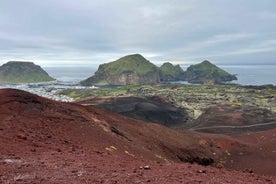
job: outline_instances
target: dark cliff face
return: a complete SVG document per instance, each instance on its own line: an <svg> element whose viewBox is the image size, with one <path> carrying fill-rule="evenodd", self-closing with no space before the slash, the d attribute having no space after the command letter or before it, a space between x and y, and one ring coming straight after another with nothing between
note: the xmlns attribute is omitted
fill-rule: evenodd
<svg viewBox="0 0 276 184"><path fill-rule="evenodd" d="M155 84L160 82L159 74L159 70L155 65L151 63L142 56L138 54L133 55L129 55L112 62L105 64L100 65L98 69L93 76L81 82L81 84L87 86L95 84L100 84L105 85L103 84L115 85L148 84Z"/></svg>
<svg viewBox="0 0 276 184"><path fill-rule="evenodd" d="M194 65L192 65L186 69L188 70L186 72L185 70L184 78L190 83L197 83L201 84L205 83L218 84L224 82L232 81L233 80L237 80L237 77L234 75L230 74L213 64L208 61L203 61L202 63Z"/></svg>
<svg viewBox="0 0 276 184"><path fill-rule="evenodd" d="M131 71L127 71L120 74L116 77L112 77L108 78L108 80L109 82L115 85L130 85L135 84L133 85L144 84L154 84L159 82L159 76L157 71L153 71L149 72L148 73L144 75L140 75L135 72Z"/></svg>
<svg viewBox="0 0 276 184"><path fill-rule="evenodd" d="M12 61L5 64L0 67L0 82L3 83L28 83L43 82L52 81L55 79L48 75L46 71L43 70L40 66L36 65L32 62L31 62Z"/></svg>
<svg viewBox="0 0 276 184"><path fill-rule="evenodd" d="M106 80L107 76L108 76L107 73L104 68L103 65L100 65L98 69L93 76L90 77L83 81L81 81L81 84L87 86L94 84L99 83L102 81Z"/></svg>

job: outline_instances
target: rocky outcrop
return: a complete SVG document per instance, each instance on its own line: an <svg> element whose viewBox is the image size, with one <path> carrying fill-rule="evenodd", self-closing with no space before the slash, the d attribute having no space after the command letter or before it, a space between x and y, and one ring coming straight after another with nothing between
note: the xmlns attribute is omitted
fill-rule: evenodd
<svg viewBox="0 0 276 184"><path fill-rule="evenodd" d="M121 58L113 62L108 63L100 65L98 69L93 76L81 82L81 84L87 86L95 84L106 85L104 84L115 85L121 85L144 84L154 84L160 82L159 73L158 67L157 67L149 61L145 59L142 55L135 54L133 55L129 55Z"/></svg>
<svg viewBox="0 0 276 184"><path fill-rule="evenodd" d="M0 83L29 83L46 82L55 80L55 79L49 76L46 71L43 70L40 66L36 65L32 62L31 62L30 62L10 61L0 67Z"/></svg>
<svg viewBox="0 0 276 184"><path fill-rule="evenodd" d="M237 80L237 77L234 75L232 75L206 60L199 64L189 66L187 69L184 76L185 76L185 80L189 82L189 83L208 84L217 84L234 80Z"/></svg>

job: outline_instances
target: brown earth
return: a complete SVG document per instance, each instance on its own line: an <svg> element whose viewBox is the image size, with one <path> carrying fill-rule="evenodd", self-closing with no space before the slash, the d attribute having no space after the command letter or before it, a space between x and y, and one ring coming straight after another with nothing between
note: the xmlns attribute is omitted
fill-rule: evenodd
<svg viewBox="0 0 276 184"><path fill-rule="evenodd" d="M49 100L21 91L9 89L1 89L0 97L0 183L272 183L276 182L275 150L275 129L269 131L240 136L235 139L227 136L203 134L190 131L177 131L155 124L149 124L93 107L86 107L71 103L62 103ZM223 167L224 161L226 167L231 167L228 163L229 157L233 155L238 158L235 154L242 149L247 156L244 162L230 165L234 169L239 169L240 171L229 170ZM266 165L271 163L270 172L258 164ZM255 151L257 145L262 146L263 151ZM256 174L257 173L267 174L265 176ZM211 166L202 166L195 163ZM266 158L263 163L261 158ZM258 140L257 144L252 144ZM256 167L261 167L257 171Z"/></svg>

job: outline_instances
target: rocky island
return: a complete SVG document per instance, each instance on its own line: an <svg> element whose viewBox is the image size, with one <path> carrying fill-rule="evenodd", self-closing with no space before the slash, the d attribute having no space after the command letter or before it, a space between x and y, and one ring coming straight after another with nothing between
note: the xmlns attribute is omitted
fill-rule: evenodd
<svg viewBox="0 0 276 184"><path fill-rule="evenodd" d="M174 65L168 62L165 63L159 67L155 65L149 61L139 54L134 54L132 55L125 56L115 61L103 64L100 65L98 69L93 76L85 80L81 81L81 84L85 86L98 85L134 85L155 84L163 82L180 81L187 81L190 83L198 83L217 84L238 79L236 76L230 74L213 64L208 61L204 61L200 64L192 65L184 72L180 65Z"/></svg>
<svg viewBox="0 0 276 184"><path fill-rule="evenodd" d="M218 67L210 62L206 60L199 64L193 65L187 68L187 71L185 71L185 80L189 82L189 83L208 84L217 84L234 80L237 80L237 77L234 75L232 75Z"/></svg>
<svg viewBox="0 0 276 184"><path fill-rule="evenodd" d="M10 61L0 67L0 83L5 83L3 84L10 83L14 84L21 83L34 83L43 82L54 81L55 79L49 76L47 72L43 70L40 66L36 65L32 62L11 61Z"/></svg>
<svg viewBox="0 0 276 184"><path fill-rule="evenodd" d="M153 64L149 61L145 59L142 55L138 54L129 55L112 62L100 65L98 69L95 73L95 75L81 82L82 85L88 86L94 84L98 84L103 85L107 84L112 85L118 85L141 84L155 84L160 82L159 73L158 67Z"/></svg>

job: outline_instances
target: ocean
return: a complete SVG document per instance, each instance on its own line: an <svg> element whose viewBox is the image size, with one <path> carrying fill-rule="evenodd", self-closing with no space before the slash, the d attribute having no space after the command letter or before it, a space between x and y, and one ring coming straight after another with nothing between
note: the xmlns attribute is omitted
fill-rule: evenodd
<svg viewBox="0 0 276 184"><path fill-rule="evenodd" d="M52 77L58 80L58 81L67 82L79 82L87 78L93 76L97 69L96 65L95 67L43 67L44 70Z"/></svg>
<svg viewBox="0 0 276 184"><path fill-rule="evenodd" d="M237 74L237 75L238 80L233 82L240 84L245 85L262 85L271 84L276 85L276 65L232 65L234 66L229 65L227 66L221 66L221 68L228 72L232 74Z"/></svg>
<svg viewBox="0 0 276 184"><path fill-rule="evenodd" d="M233 81L232 83L236 83L244 85L262 85L271 84L276 85L276 65L221 65L217 65L226 71L232 74L236 74L238 79L237 81ZM97 66L94 66L90 67L44 67L44 70L51 76L60 81L67 82L78 82L87 78L93 75L97 69L99 67ZM184 70L186 70L189 65L181 65L181 66Z"/></svg>

